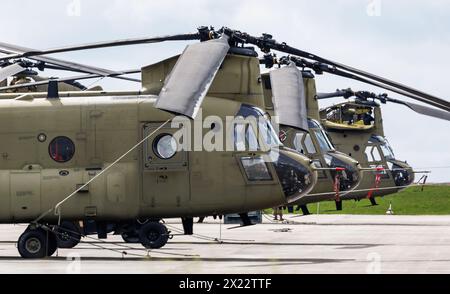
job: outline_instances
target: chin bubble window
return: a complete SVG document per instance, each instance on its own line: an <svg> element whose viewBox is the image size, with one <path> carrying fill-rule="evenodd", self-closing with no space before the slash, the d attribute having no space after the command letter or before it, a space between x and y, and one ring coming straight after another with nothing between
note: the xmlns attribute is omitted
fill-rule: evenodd
<svg viewBox="0 0 450 294"><path fill-rule="evenodd" d="M245 157L241 158L242 165L246 174L248 180L251 181L272 181L273 179L271 173L270 173L267 165L261 157Z"/></svg>
<svg viewBox="0 0 450 294"><path fill-rule="evenodd" d="M72 140L67 137L55 137L51 142L49 146L49 153L51 158L55 161L60 163L64 163L70 161L73 157L75 153L75 146Z"/></svg>
<svg viewBox="0 0 450 294"><path fill-rule="evenodd" d="M175 156L175 155L177 151L177 143L175 139L171 135L167 134L162 134L155 139L153 145L153 150L154 152L160 159L167 160Z"/></svg>

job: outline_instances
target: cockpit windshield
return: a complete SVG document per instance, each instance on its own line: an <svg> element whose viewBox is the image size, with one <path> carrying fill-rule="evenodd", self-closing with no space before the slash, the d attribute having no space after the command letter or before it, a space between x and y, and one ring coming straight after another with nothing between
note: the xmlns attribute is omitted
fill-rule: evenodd
<svg viewBox="0 0 450 294"><path fill-rule="evenodd" d="M395 155L392 148L387 140L385 140L385 143L381 145L381 148L383 153L386 158L386 159L391 160L395 160Z"/></svg>
<svg viewBox="0 0 450 294"><path fill-rule="evenodd" d="M324 130L314 130L314 132L319 143L321 150L326 153L327 152L334 151L334 149L331 143L328 139L326 135L323 131Z"/></svg>
<svg viewBox="0 0 450 294"><path fill-rule="evenodd" d="M380 143L380 147L383 153L384 157L388 160L395 160L395 155L392 148L389 143L388 140L383 137L379 136L372 136L372 137L369 142L370 144L370 142L375 143L373 142L378 142Z"/></svg>
<svg viewBox="0 0 450 294"><path fill-rule="evenodd" d="M309 120L308 123L309 127L314 134L319 144L322 151L322 152L326 153L332 151L336 150L335 149L333 145L324 131L320 124L313 120Z"/></svg>
<svg viewBox="0 0 450 294"><path fill-rule="evenodd" d="M273 127L270 121L264 114L261 110L253 106L243 104L237 116L246 118L253 117L257 119L258 131L261 139L266 143L268 147L277 147L283 145L280 141L278 136Z"/></svg>

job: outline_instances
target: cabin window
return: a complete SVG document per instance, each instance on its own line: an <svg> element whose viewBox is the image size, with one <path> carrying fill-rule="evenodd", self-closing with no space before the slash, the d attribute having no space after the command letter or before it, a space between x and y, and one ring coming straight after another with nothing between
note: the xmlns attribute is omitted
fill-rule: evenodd
<svg viewBox="0 0 450 294"><path fill-rule="evenodd" d="M244 157L240 159L248 180L251 181L272 181L273 179L267 165L261 157Z"/></svg>
<svg viewBox="0 0 450 294"><path fill-rule="evenodd" d="M154 141L153 146L153 150L156 155L161 159L166 160L170 159L175 156L175 155L177 151L177 143L175 139L172 135L166 134L160 134Z"/></svg>
<svg viewBox="0 0 450 294"><path fill-rule="evenodd" d="M59 163L64 163L70 161L73 157L75 153L75 146L73 142L70 138L61 136L55 138L50 142L49 147L49 153L51 158L55 161Z"/></svg>

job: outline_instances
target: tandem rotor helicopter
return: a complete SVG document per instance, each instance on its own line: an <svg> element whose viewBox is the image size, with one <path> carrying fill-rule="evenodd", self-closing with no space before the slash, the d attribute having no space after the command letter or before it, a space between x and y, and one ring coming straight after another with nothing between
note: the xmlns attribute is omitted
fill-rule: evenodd
<svg viewBox="0 0 450 294"><path fill-rule="evenodd" d="M46 50L38 50L0 43L1 57L0 82L32 68L49 68L82 73L78 76L20 83L0 87L0 118L0 196L0 223L31 223L18 240L19 254L25 258L40 258L51 255L60 247L75 246L82 236L95 232L104 239L112 226L116 234L129 233L147 248L161 248L172 235L161 221L166 218L182 218L191 227L194 216L242 213L296 202L309 195L318 183L318 172L333 170L347 173L346 189L351 192L360 180L358 162L343 154L335 152L336 162L321 169L314 160L282 144L266 110L258 54L250 45L258 47L264 53L278 51L314 64L314 70L326 63L329 70L346 72L354 77L360 76L374 80L381 85L406 93L409 97L450 112L449 102L383 78L330 61L279 42L267 34L258 38L236 30L201 27L197 33L151 38L131 39L64 47ZM113 71L48 57L49 54L129 45L194 40L202 41L188 46L171 68L164 63L127 71ZM295 102L293 93L299 93L303 84L302 74L296 63L283 68L271 83L274 93L275 114L283 125L295 129L310 130L305 110L286 106ZM60 86L82 80L103 77L129 79L126 74L142 73L142 81L142 90L114 92L77 88L82 91L61 91ZM200 118L200 140L207 138L230 143L231 149L222 150L182 149L180 145L191 147L198 138L194 135ZM45 92L35 92L38 86L44 86ZM181 139L176 137L181 129L185 132ZM229 123L228 117L239 119Z"/></svg>
<svg viewBox="0 0 450 294"><path fill-rule="evenodd" d="M352 192L342 197L345 199L353 199L357 200L369 197L372 203L376 205L375 197L386 196L400 191L413 183L416 174L425 174L420 180L425 184L428 177L428 171L415 171L404 161L399 160L395 155L394 150L385 136L381 108L381 104L395 103L406 106L419 114L450 121L450 113L426 107L420 105L391 98L386 94L377 94L365 91L354 92L350 88L330 93L322 93L317 95L318 100L340 97L347 99L354 97L354 99L325 108L320 111L320 118L324 127L339 150L357 159L363 166L382 169L376 175L374 188L368 192L364 188L360 191Z"/></svg>
<svg viewBox="0 0 450 294"><path fill-rule="evenodd" d="M375 197L381 197L398 192L413 183L415 174L427 174L427 171L415 171L405 162L396 159L392 149L384 135L383 122L380 105L373 100L379 101L383 104L390 102L404 105L420 114L450 121L450 113L416 104L395 99L389 98L387 94L377 95L367 92L354 92L350 89L329 93L318 94L316 90L315 76L310 70L321 76L325 72L349 79L355 80L396 92L404 96L422 101L421 97L414 97L409 93L391 86L394 82L388 81L388 85L343 71L336 67L324 62L322 58L318 58L321 62L311 62L305 59L292 56L287 56L277 60L272 54L268 54L260 62L270 69L275 65L296 66L302 68L303 86L297 97L306 97L301 99L303 106L292 103L284 104L286 108L295 107L299 110L306 109L299 117L308 117L309 132L304 126L294 129L290 128L288 123L283 122L284 117L280 117L281 131L280 140L287 146L297 150L316 160L321 159L321 168L326 160L325 166L330 166L330 161L326 153L337 149L341 153L341 158L346 155L357 160L361 174L355 189L346 190L341 183L349 183L341 176L336 177L333 169L323 169L317 181L327 181L335 186L336 196L331 193L319 193L314 191L296 202L305 214L309 214L307 204L314 203L324 200L335 200L337 210L342 210L342 200L359 200L367 198L371 201L372 205L376 205ZM277 70L263 76L267 111L273 110L273 104L281 104L272 93L272 86L270 82L273 76L279 75L281 71ZM326 98L343 97L347 99L353 96L357 97L354 101L344 103L320 110L318 102ZM351 118L344 122L341 113L352 112L343 117ZM350 169L341 163L339 166L344 167L347 174ZM426 183L427 175L422 178ZM284 90L283 97L288 94Z"/></svg>

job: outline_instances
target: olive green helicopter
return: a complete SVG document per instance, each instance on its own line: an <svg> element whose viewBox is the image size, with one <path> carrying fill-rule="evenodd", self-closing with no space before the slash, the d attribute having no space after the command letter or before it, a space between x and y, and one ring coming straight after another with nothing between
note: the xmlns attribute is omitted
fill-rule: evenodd
<svg viewBox="0 0 450 294"><path fill-rule="evenodd" d="M269 116L265 115L264 95L257 51L251 45L258 47L265 54L276 51L321 62L327 61L335 67L367 76L377 77L368 73L332 62L277 41L267 34L257 37L225 27L219 30L202 26L197 33L162 37L120 40L42 50L38 50L0 43L0 61L5 65L0 71L0 81L23 71L22 60L31 60L42 66L50 66L84 74L79 76L22 83L0 87L0 91L10 92L18 89L45 85L47 92L17 92L0 94L0 134L2 159L0 166L0 223L31 223L18 242L19 253L26 258L39 258L52 255L58 247L57 237L62 236L76 244L81 236L96 233L103 239L111 229L117 234L129 233L147 248L161 248L172 235L160 220L168 218L183 218L186 227L192 227L192 218L196 216L241 213L295 202L310 194L318 181L318 172L332 169L326 166L322 171L314 161L297 151L286 147L281 143ZM165 62L137 70L113 71L47 57L51 54L83 50L171 41L194 41L202 41L188 46L170 69ZM142 91L111 92L86 90L69 92L58 91L61 83L103 77L128 79L125 75L141 72ZM401 89L415 97L450 109L449 102L379 77L380 81ZM197 142L204 143L207 138L214 142L228 142L226 150L197 150ZM271 82L273 88L300 88L289 76ZM351 161L353 170L359 172L356 161ZM355 181L348 185L349 191L356 186ZM194 134L200 129L200 137Z"/></svg>
<svg viewBox="0 0 450 294"><path fill-rule="evenodd" d="M314 154L301 151L301 153L307 155L313 162L318 173L317 183L310 194L321 193L320 199L329 199L336 196L337 191L349 191L357 187L361 178L361 171L357 161L345 154L335 151L319 124L311 118L306 123L301 125L308 133L310 129L313 134L306 136L302 140L308 142L308 151L312 149L317 150ZM237 80L254 81L254 87L259 87L261 77L262 80L263 95L247 95L240 97L228 95L229 99L242 101L266 110L269 115L280 118L276 125L280 124L287 115L280 115L280 112L274 113L273 106L268 106L267 97L271 96L271 91L266 87L268 74L260 75L259 70L260 62L252 49L246 49L246 56L231 56L225 59L216 78L227 82L223 84L210 91L221 91L235 87L232 91L238 93L241 85ZM145 78L147 91L154 94L159 93L163 86L162 81L168 76L178 60L179 56L175 56L147 67L145 71L150 76ZM273 86L285 89L289 86L296 92L290 96L296 99L290 99L289 94L285 93L279 96L279 100L287 104L298 103L298 91L303 91L303 87L296 88L297 83L293 83L288 79L282 77L279 82L275 82ZM241 214L241 223L245 226L252 225L247 214ZM283 136L279 139L287 146L291 147ZM281 123L281 133L285 132L286 124ZM307 213L307 206L298 203L303 210ZM242 68L245 68L246 77L242 78ZM292 124L304 123L297 120ZM289 136L290 132L286 130L285 136ZM236 83L228 82L236 78ZM306 144L300 140L298 144ZM337 179L339 186L335 188ZM303 111L308 109L302 106ZM303 201L308 204L308 199ZM306 195L303 199L310 197ZM274 73L282 72L281 70Z"/></svg>
<svg viewBox="0 0 450 294"><path fill-rule="evenodd" d="M316 95L318 100L340 97L347 99L354 97L354 99L325 108L320 111L320 119L331 140L339 150L350 155L356 159L365 167L379 168L381 170L375 173L376 184L371 188L361 188L361 191L352 192L342 197L345 199L358 199L369 198L375 206L375 197L385 196L398 192L412 184L415 178L415 174L425 174L421 179L426 184L428 171L416 171L406 162L399 160L395 155L394 150L385 136L381 106L390 103L403 105L420 114L444 120L450 121L450 112L443 111L389 97L388 94L377 94L366 91L354 92L351 88L330 93L320 93Z"/></svg>
<svg viewBox="0 0 450 294"><path fill-rule="evenodd" d="M223 84L231 82L242 84L240 80L224 81L218 75L225 58L242 55L236 50L231 31L214 31L202 28L198 33L165 37L116 41L40 51L18 48L10 45L1 52L9 51L0 61L18 60L24 58L41 61L46 54L124 45L180 40L199 40L203 41L188 46L165 81L158 97L146 89L148 79L153 73L142 69L142 90L117 92L95 91L60 92L58 85L62 82L102 76L118 78L135 71L111 72L46 58L45 64L64 64L65 69L86 72L85 76L53 79L1 87L0 92L48 84L48 91L43 93L26 91L0 94L1 125L0 130L2 160L0 166L0 223L31 223L18 240L19 254L25 258L39 258L52 255L57 249L57 236L65 234L75 245L83 234L98 233L100 238L105 238L112 225L117 234L137 231L141 244L150 249L163 247L172 235L160 220L168 218L190 218L194 216L245 212L294 201L306 195L315 185L317 175L309 158L285 147L279 142L277 133L263 111L238 99L231 101L228 96L244 97L263 93L257 78L235 93L234 88L223 88ZM227 143L225 150L207 150L195 144L207 142L206 138ZM0 71L3 77L21 72L22 65L13 62ZM239 132L241 128L256 135L255 151ZM95 229L88 228L94 221ZM71 224L68 228L61 224Z"/></svg>
<svg viewBox="0 0 450 294"><path fill-rule="evenodd" d="M300 71L295 64L290 64L285 67L262 75L265 100L265 107L268 112L279 117L280 131L280 141L287 146L298 151L312 159L318 170L318 183L309 194L293 204L298 206L297 210L301 209L304 215L310 214L306 204L329 200L334 200L338 209L342 208L341 196L359 187L364 173L359 162L347 154L337 151L328 138L318 119L318 104L315 100L307 99L316 91L312 73L305 71ZM273 64L270 60L271 56L266 56L262 62L270 69ZM293 87L282 83L277 80L289 80L289 76L293 80L292 84L298 87Z"/></svg>
<svg viewBox="0 0 450 294"><path fill-rule="evenodd" d="M290 71L295 73L295 66L302 67L303 84L305 90L293 95L297 100L285 106L289 108L306 109L306 113L300 113L299 118L307 115L309 122L309 127L320 136L310 135L315 140L305 139L305 126L282 131L279 138L288 146L310 156L315 155L318 150L327 151L334 148L356 160L359 164L362 175L356 189L352 189L339 195L339 190L335 189L337 193L336 202L337 210L342 210L342 200L360 200L366 198L370 200L373 205L377 205L375 198L398 192L413 183L415 174L427 174L427 171L415 171L405 162L396 159L392 148L384 135L383 122L380 105L373 100L377 100L384 104L390 102L404 105L420 114L450 121L450 112L445 106L449 102L433 97L431 102L421 97L413 95L406 91L407 87L390 81L386 85L379 82L384 79L377 77L372 80L341 70L330 62L320 58L315 62L293 56L284 57L278 60L269 54L261 62L271 69L275 64L290 66ZM318 94L316 90L315 75L304 68L313 69L316 74L328 73L374 85L432 105L448 111L427 107L413 103L391 98L386 94L377 95L367 92L354 92L350 89L338 91L334 93ZM262 75L266 82L264 86L267 110L272 110L277 101L276 96L272 94L271 76L279 74L279 70L273 73ZM295 203L301 205L304 213L309 214L306 204L319 202L321 200L334 200L330 195L314 192ZM353 96L357 97L355 101L347 102L319 110L319 100L337 97L343 97L347 99ZM296 139L296 132L303 139L302 144ZM290 137L285 135L290 132L295 132ZM318 142L318 149L311 141ZM390 85L400 86L400 90ZM281 122L282 127L289 124ZM297 101L305 101L302 105ZM422 178L426 182L428 176ZM335 182L339 183L338 177ZM412 91L417 94L417 90Z"/></svg>

